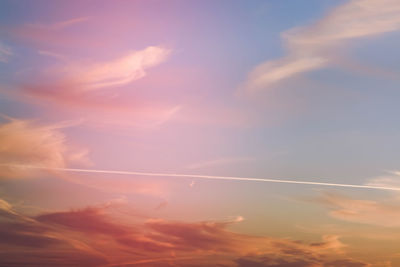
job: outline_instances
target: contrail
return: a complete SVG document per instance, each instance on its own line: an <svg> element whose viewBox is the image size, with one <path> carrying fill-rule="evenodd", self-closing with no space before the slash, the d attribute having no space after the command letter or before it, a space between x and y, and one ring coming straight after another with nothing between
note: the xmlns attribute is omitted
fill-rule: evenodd
<svg viewBox="0 0 400 267"><path fill-rule="evenodd" d="M33 169L55 171L69 172L86 173L112 174L121 175L138 175L142 176L163 177L186 178L195 178L204 179L219 180L242 181L267 182L274 183L302 184L307 185L329 186L334 187L344 187L351 188L368 189L385 190L396 191L400 191L400 187L391 187L368 185L347 184L305 181L292 180L274 179L247 177L216 176L207 175L189 174L164 173L148 172L127 171L109 170L86 169L68 168L58 168L38 166L26 165L0 164L4 166L19 168L24 169Z"/></svg>

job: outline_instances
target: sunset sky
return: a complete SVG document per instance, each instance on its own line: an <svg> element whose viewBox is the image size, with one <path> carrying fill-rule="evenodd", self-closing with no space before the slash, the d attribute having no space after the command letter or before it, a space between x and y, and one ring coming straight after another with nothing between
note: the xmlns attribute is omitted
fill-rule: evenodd
<svg viewBox="0 0 400 267"><path fill-rule="evenodd" d="M400 267L400 1L396 0L178 0L94 1L0 0L0 266L119 266L358 267Z"/></svg>

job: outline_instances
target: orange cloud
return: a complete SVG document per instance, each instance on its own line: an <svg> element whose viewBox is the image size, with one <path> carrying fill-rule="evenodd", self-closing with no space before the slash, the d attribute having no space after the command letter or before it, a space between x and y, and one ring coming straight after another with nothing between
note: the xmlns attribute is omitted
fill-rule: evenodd
<svg viewBox="0 0 400 267"><path fill-rule="evenodd" d="M49 125L40 125L32 121L14 119L10 119L10 121L0 124L0 165L0 174L2 178L26 176L30 176L32 170L25 171L20 168L14 168L9 165L30 165L52 167L66 167L66 163L84 163L88 162L85 151L68 148L66 137L59 129L66 126L61 124Z"/></svg>
<svg viewBox="0 0 400 267"><path fill-rule="evenodd" d="M118 177L108 175L72 174L66 174L61 171L51 170L52 169L66 168L72 165L77 165L86 166L91 164L87 150L73 146L62 132L61 129L72 125L67 123L53 124L40 124L34 121L7 118L8 121L0 124L0 179L17 178L27 178L52 175L51 177L60 178L73 183L87 186L105 192L130 194L131 193L156 196L164 196L168 191L169 186L169 181L164 179L146 179L142 177ZM27 166L33 166L50 170L41 171L29 168Z"/></svg>
<svg viewBox="0 0 400 267"><path fill-rule="evenodd" d="M380 202L369 200L359 200L340 195L330 193L326 193L316 200L331 209L329 214L333 217L342 220L357 223L375 225L385 227L400 227L400 206L398 203L388 202Z"/></svg>
<svg viewBox="0 0 400 267"><path fill-rule="evenodd" d="M400 172L398 171L390 171L385 175L380 176L369 180L367 184L368 185L374 186L391 187L395 187L400 188Z"/></svg>
<svg viewBox="0 0 400 267"><path fill-rule="evenodd" d="M149 220L143 224L136 220L120 222L116 216L112 216L107 207L93 207L80 210L55 212L41 214L35 217L28 217L21 214L15 215L10 213L11 208L8 203L4 210L0 205L0 227L8 231L0 231L0 236L8 238L0 238L0 247L8 254L1 253L0 264L10 263L17 264L54 264L64 259L64 263L89 266L94 265L115 266L127 264L151 264L147 266L165 266L162 264L175 264L186 266L197 264L204 266L214 266L220 264L230 266L367 266L367 264L353 260L345 255L343 250L345 246L339 240L337 236L324 236L321 242L312 244L287 239L247 235L229 231L228 227L238 220L230 221L179 222L157 219ZM47 254L40 257L40 253ZM133 220L136 214L132 214ZM6 217L7 221L2 220Z"/></svg>

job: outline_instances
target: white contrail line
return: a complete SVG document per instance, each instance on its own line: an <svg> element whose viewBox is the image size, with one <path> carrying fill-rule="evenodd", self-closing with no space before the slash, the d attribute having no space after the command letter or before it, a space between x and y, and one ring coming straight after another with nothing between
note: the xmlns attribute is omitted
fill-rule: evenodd
<svg viewBox="0 0 400 267"><path fill-rule="evenodd" d="M114 170L103 170L89 169L67 168L59 168L38 166L26 165L4 164L0 164L0 165L5 166L18 168L25 169L33 169L55 171L69 172L88 173L110 174L123 175L139 175L143 176L164 177L187 178L197 178L202 179L223 180L246 181L264 182L297 184L325 186L340 187L381 190L400 191L400 187L387 187L383 186L363 185L351 184L329 183L323 182L301 181L293 180L273 179L246 177L217 176L206 175L190 174L159 173L151 172L122 171Z"/></svg>

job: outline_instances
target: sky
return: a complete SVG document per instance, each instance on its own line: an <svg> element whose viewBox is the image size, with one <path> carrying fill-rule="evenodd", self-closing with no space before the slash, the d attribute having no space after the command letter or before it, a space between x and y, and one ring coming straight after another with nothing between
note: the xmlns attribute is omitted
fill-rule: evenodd
<svg viewBox="0 0 400 267"><path fill-rule="evenodd" d="M100 1L0 0L0 266L193 266L390 267L400 266L400 127L398 122L400 91L400 2L396 0L242 0L194 1L172 0Z"/></svg>

